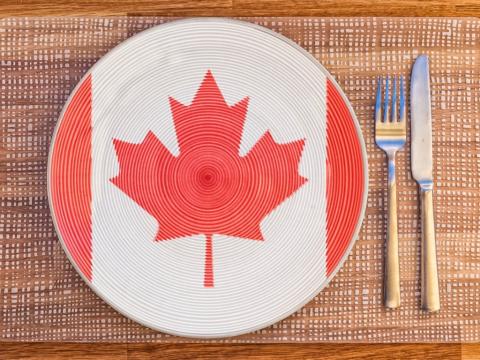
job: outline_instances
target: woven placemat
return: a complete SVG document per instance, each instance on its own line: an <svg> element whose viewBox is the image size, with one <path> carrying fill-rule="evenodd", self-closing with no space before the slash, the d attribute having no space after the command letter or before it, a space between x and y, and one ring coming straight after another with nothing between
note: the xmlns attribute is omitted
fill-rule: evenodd
<svg viewBox="0 0 480 360"><path fill-rule="evenodd" d="M370 182L368 206L361 234L349 259L329 287L297 313L267 329L220 342L285 342L346 341L369 342L437 342L480 341L480 21L473 19L353 18L250 18L249 20L277 31L294 40L313 54L336 78L351 101L362 127L368 152ZM46 194L47 158L51 135L59 114L69 94L85 72L103 55L116 45L137 32L169 20L164 18L122 17L118 18L20 18L0 20L0 198L0 335L3 340L44 341L188 341L147 329L123 317L98 298L78 276L68 261L57 239L49 212ZM386 225L386 165L384 155L374 144L373 102L376 76L390 71L408 76L414 59L420 53L430 54L434 129L434 160L436 221L442 311L429 316L420 310L419 266L420 262L420 229L417 188L410 174L409 145L398 156L397 162L402 309L387 312L382 305L382 256Z"/></svg>

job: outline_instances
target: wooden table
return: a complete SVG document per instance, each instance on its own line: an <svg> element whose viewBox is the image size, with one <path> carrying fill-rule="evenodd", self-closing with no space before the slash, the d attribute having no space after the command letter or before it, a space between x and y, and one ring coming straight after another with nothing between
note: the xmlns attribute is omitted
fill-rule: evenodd
<svg viewBox="0 0 480 360"><path fill-rule="evenodd" d="M0 16L97 15L152 15L175 16L421 16L457 16L480 17L480 0L408 0L404 1L366 0L223 0L154 0L60 0L56 1L42 0L3 0L0 4ZM13 343L0 343L0 359L121 359L184 358L207 359L217 358L242 359L250 358L295 359L358 359L362 358L377 359L391 358L400 359L436 358L467 359L480 359L480 344L291 344L211 345L189 344L184 345L160 344L129 344Z"/></svg>

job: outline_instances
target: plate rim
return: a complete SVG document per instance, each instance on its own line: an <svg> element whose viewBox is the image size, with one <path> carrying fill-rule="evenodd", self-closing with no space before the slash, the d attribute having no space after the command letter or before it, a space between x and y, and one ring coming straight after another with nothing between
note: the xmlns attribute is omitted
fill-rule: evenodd
<svg viewBox="0 0 480 360"><path fill-rule="evenodd" d="M369 189L368 157L361 127L355 112L348 98L334 77L312 54L290 38L264 26L243 19L224 17L191 17L191 18L171 20L153 26L137 33L121 42L107 52L86 71L72 90L59 115L52 134L49 147L47 169L47 190L48 204L55 231L64 252L78 274L82 279L97 296L121 315L151 329L171 335L195 339L218 339L237 336L253 332L270 326L296 313L327 287L343 266L359 237L360 231L364 221ZM275 37L291 46L309 59L321 71L337 90L352 117L361 150L363 173L363 197L356 226L347 247L334 269L316 289L303 301L292 309L277 316L271 320L262 323L248 329L216 334L198 335L166 328L152 323L147 320L138 318L119 309L113 302L102 295L96 285L85 276L73 259L64 241L58 226L52 201L51 184L51 171L53 150L58 131L65 113L78 90L88 76L104 61L106 57L110 57L137 38L154 31L161 27L175 26L180 23L185 23L216 22L239 25L249 27Z"/></svg>

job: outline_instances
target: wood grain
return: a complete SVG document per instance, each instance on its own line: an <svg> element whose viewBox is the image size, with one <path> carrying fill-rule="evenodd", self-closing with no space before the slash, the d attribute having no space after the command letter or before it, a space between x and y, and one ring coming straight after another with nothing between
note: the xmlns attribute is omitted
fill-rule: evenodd
<svg viewBox="0 0 480 360"><path fill-rule="evenodd" d="M480 359L480 344L462 344L461 347L461 359L464 360L476 360Z"/></svg>
<svg viewBox="0 0 480 360"><path fill-rule="evenodd" d="M362 359L367 358L371 360L388 359L400 359L404 360L415 359L479 359L480 345L470 345L466 346L459 344L392 344L388 345L344 344L306 344L302 345L290 344L275 344L221 345L189 344L178 345L170 344L98 344L94 346L90 344L80 343L53 344L43 343L30 344L26 343L5 343L0 348L0 356L1 360L18 359L32 360L39 359L47 359L51 360L62 359L74 360L87 359L103 360L112 359L120 360L127 359L131 360L164 359L187 359L194 358L198 360L221 359L238 360L249 359L322 359L326 360L347 359Z"/></svg>
<svg viewBox="0 0 480 360"><path fill-rule="evenodd" d="M175 1L167 0L102 0L3 0L0 4L0 17L14 16L89 15L125 15L200 16L364 16L445 16L456 17L461 16L476 17L480 16L480 0L397 0L387 2L383 0L347 0L343 1L333 0L179 0Z"/></svg>
<svg viewBox="0 0 480 360"><path fill-rule="evenodd" d="M150 345L129 345L127 359L136 360L156 359L161 357L165 359L179 359L186 358L185 353L194 353L197 360L221 359L239 360L244 359L285 359L289 360L306 359L321 359L325 360L348 359L363 359L367 358L371 360L390 358L407 360L412 359L429 359L442 358L461 359L461 349L459 345L455 346L434 344L414 346L408 345L379 345L375 346L347 344L341 346L334 344L309 344L301 346L290 344L234 345L227 347L220 345L205 346L200 344L189 344L184 346L166 345L162 346Z"/></svg>
<svg viewBox="0 0 480 360"><path fill-rule="evenodd" d="M477 0L467 0L463 1L457 0L425 0L421 1L415 0L394 1L374 0L350 0L346 1L330 0L296 0L292 1L286 0L279 1L275 0L234 0L234 9L237 11L253 11L255 15L279 15L328 16L478 16L480 13L480 2Z"/></svg>
<svg viewBox="0 0 480 360"><path fill-rule="evenodd" d="M127 344L97 344L93 345L85 343L59 343L55 344L47 343L0 343L0 359L4 360L15 359L46 359L53 360L58 359L81 360L98 360L119 359L117 360L127 359Z"/></svg>

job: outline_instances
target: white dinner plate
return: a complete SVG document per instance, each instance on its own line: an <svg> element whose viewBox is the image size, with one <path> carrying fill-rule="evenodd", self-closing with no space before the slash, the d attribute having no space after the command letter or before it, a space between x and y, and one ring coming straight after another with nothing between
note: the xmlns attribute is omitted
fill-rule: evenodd
<svg viewBox="0 0 480 360"><path fill-rule="evenodd" d="M113 49L90 69L72 93L58 121L49 155L48 188L51 209L57 232L65 251L78 272L95 293L124 315L148 327L175 335L206 338L239 335L268 326L290 315L309 301L327 285L349 254L360 229L367 197L367 165L365 148L360 128L349 102L331 75L308 53L292 41L268 29L246 22L214 18L198 18L165 23L134 36Z"/></svg>

